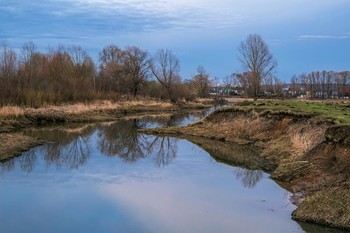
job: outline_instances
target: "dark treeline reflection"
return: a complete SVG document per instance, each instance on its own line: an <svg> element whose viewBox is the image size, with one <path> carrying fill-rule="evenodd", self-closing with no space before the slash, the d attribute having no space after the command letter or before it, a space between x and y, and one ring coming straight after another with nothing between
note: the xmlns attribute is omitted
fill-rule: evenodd
<svg viewBox="0 0 350 233"><path fill-rule="evenodd" d="M145 119L142 120L138 119L133 119L131 120L121 120L112 124L105 125L99 128L98 135L98 147L101 153L107 156L118 156L128 162L134 162L141 158L143 158L154 155L157 166L167 165L172 159L176 157L178 139L166 137L155 137L137 133L138 128L144 127L146 123Z"/></svg>
<svg viewBox="0 0 350 233"><path fill-rule="evenodd" d="M91 150L91 146L89 140L96 127L92 125L79 126L77 125L73 127L62 127L38 128L25 131L25 134L38 138L43 139L48 142L42 146L35 148L23 153L21 156L6 162L0 164L0 173L12 170L17 166L21 168L21 170L28 173L32 171L36 163L39 159L39 155L46 167L54 166L59 167L65 167L71 169L76 169L85 163L89 158Z"/></svg>
<svg viewBox="0 0 350 233"><path fill-rule="evenodd" d="M89 140L91 136L95 129L94 125L88 125L82 126L78 125L73 127L55 127L36 129L25 132L34 137L40 138L48 141L49 142L40 147L29 151L23 154L20 158L30 156L27 154L40 154L45 162L46 167L52 166L61 167L65 167L73 169L77 168L84 164L88 159L90 155L91 150L91 146ZM37 156L31 155L32 158Z"/></svg>
<svg viewBox="0 0 350 233"><path fill-rule="evenodd" d="M25 172L31 172L40 157L47 168L52 166L72 169L76 169L85 164L91 155L92 149L98 149L101 154L110 157L118 157L127 162L135 162L140 159L152 156L157 166L163 166L169 164L176 156L178 139L166 137L155 137L137 133L137 129L146 125L147 121L144 119L130 119L128 120L120 120L116 122L78 126L62 127L39 128L25 131L25 133L34 137L43 139L47 141L44 145L33 149L24 153L18 157L0 164L0 174L18 167ZM175 120L171 116L170 121Z"/></svg>

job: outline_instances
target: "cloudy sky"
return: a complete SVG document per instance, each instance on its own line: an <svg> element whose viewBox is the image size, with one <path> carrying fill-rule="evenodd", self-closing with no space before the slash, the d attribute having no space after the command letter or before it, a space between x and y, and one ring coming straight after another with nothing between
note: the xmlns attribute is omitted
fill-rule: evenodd
<svg viewBox="0 0 350 233"><path fill-rule="evenodd" d="M239 43L251 33L258 33L264 38L278 62L277 75L287 82L292 75L317 70L350 70L350 0L344 0L217 0L74 0L0 0L0 41L6 41L10 47L19 49L24 43L31 41L41 50L60 45L81 45L96 61L99 51L106 45L115 44L122 48L129 45L136 45L152 53L162 48L172 50L180 59L182 77L188 78L195 73L198 65L203 65L213 77L223 78L231 73L243 71L237 59L239 55L237 50Z"/></svg>

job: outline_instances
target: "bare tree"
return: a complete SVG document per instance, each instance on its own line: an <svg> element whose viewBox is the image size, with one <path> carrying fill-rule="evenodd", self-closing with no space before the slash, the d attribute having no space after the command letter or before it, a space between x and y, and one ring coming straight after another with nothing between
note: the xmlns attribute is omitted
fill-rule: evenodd
<svg viewBox="0 0 350 233"><path fill-rule="evenodd" d="M180 82L179 69L180 71L180 64L178 58L169 50L165 50L161 49L163 50L159 50L153 59L153 61L151 65L151 69L152 73L161 84L166 90L170 99L171 102L175 103L176 101L176 97L175 88L176 84Z"/></svg>
<svg viewBox="0 0 350 233"><path fill-rule="evenodd" d="M134 96L136 96L139 90L141 85L150 77L150 68L151 62L148 53L135 46L131 46L126 49L123 53L124 68L131 91L132 92Z"/></svg>
<svg viewBox="0 0 350 233"><path fill-rule="evenodd" d="M33 77L34 70L33 57L36 52L35 44L32 42L28 42L22 46L22 70L24 70L24 76L27 82L27 85L30 85L30 83Z"/></svg>
<svg viewBox="0 0 350 233"><path fill-rule="evenodd" d="M197 74L193 77L192 82L194 85L197 91L197 96L201 98L204 98L208 96L209 94L210 82L209 75L203 66L199 66L197 69Z"/></svg>
<svg viewBox="0 0 350 233"><path fill-rule="evenodd" d="M277 63L270 52L267 45L260 35L256 34L249 34L246 40L241 42L239 49L240 56L239 59L244 69L250 73L250 75L247 75L251 95L256 101L261 86L262 80L271 75L277 65Z"/></svg>
<svg viewBox="0 0 350 233"><path fill-rule="evenodd" d="M110 45L103 48L99 55L100 67L100 76L113 79L115 78L122 68L122 50L118 47L115 45Z"/></svg>
<svg viewBox="0 0 350 233"><path fill-rule="evenodd" d="M13 78L15 75L17 68L17 55L13 49L9 48L7 44L4 41L0 49L0 78Z"/></svg>
<svg viewBox="0 0 350 233"><path fill-rule="evenodd" d="M99 87L100 91L104 92L108 92L112 91L120 93L121 92L125 92L124 88L125 84L124 76L124 67L122 59L122 50L115 45L110 45L103 48L99 55L99 59L100 63L99 70L100 81L102 81Z"/></svg>
<svg viewBox="0 0 350 233"><path fill-rule="evenodd" d="M15 51L8 47L6 43L4 41L0 46L0 106L4 104L5 104L6 101L12 102L13 100L13 94L15 89L11 87L16 76L18 65L17 60L17 56L15 52Z"/></svg>
<svg viewBox="0 0 350 233"><path fill-rule="evenodd" d="M94 91L95 89L95 65L92 58L89 55L86 51L79 46L73 46L68 49L73 65L72 70L72 76L74 84L78 86L74 87L75 90L80 90L78 94L86 97L91 95L92 94L87 91L93 89L91 88L92 86Z"/></svg>

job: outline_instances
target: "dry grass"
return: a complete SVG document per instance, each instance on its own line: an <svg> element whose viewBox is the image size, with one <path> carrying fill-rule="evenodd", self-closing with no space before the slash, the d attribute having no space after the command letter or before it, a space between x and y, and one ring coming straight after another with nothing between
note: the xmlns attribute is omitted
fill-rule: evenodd
<svg viewBox="0 0 350 233"><path fill-rule="evenodd" d="M35 112L57 112L69 114L79 114L87 112L97 111L110 110L120 110L138 107L146 107L163 109L169 108L173 107L171 103L152 101L127 101L123 102L101 101L91 103L82 103L70 104L55 106L47 106L42 108L34 109L26 109Z"/></svg>
<svg viewBox="0 0 350 233"><path fill-rule="evenodd" d="M299 126L299 127L292 128L289 133L292 147L295 151L299 152L304 153L312 149L323 141L325 140L325 134L326 128L324 127L317 127L313 126L303 127Z"/></svg>
<svg viewBox="0 0 350 233"><path fill-rule="evenodd" d="M261 135L263 134L267 131L268 125L264 123L262 118L255 118L251 119L243 117L240 117L231 122L232 126L231 126L235 133L239 138L246 139L263 138L267 136L265 135Z"/></svg>
<svg viewBox="0 0 350 233"><path fill-rule="evenodd" d="M41 144L41 141L31 137L18 133L12 133L8 134L7 133L3 134L0 134L0 161L3 161L11 158L22 153L24 151L28 150L33 147L38 145Z"/></svg>
<svg viewBox="0 0 350 233"><path fill-rule="evenodd" d="M0 117L4 118L9 117L18 117L23 115L24 113L24 109L20 107L16 106L5 106L0 108Z"/></svg>
<svg viewBox="0 0 350 233"><path fill-rule="evenodd" d="M338 187L334 188L326 189L318 192L309 196L300 204L298 208L293 214L293 218L298 220L321 223L350 230L350 192L349 188L345 187Z"/></svg>

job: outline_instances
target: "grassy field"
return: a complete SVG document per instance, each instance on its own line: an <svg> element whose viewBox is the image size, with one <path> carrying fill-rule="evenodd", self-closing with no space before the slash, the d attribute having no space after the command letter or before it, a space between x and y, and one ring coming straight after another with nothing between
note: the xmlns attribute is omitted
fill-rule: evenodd
<svg viewBox="0 0 350 233"><path fill-rule="evenodd" d="M315 114L321 119L330 120L334 120L336 123L350 125L350 101L326 101L322 102L318 101L317 102L307 101L285 100L260 100L256 102L245 102L241 104L241 107L246 108L250 108L266 110L279 111L291 112L296 113Z"/></svg>

